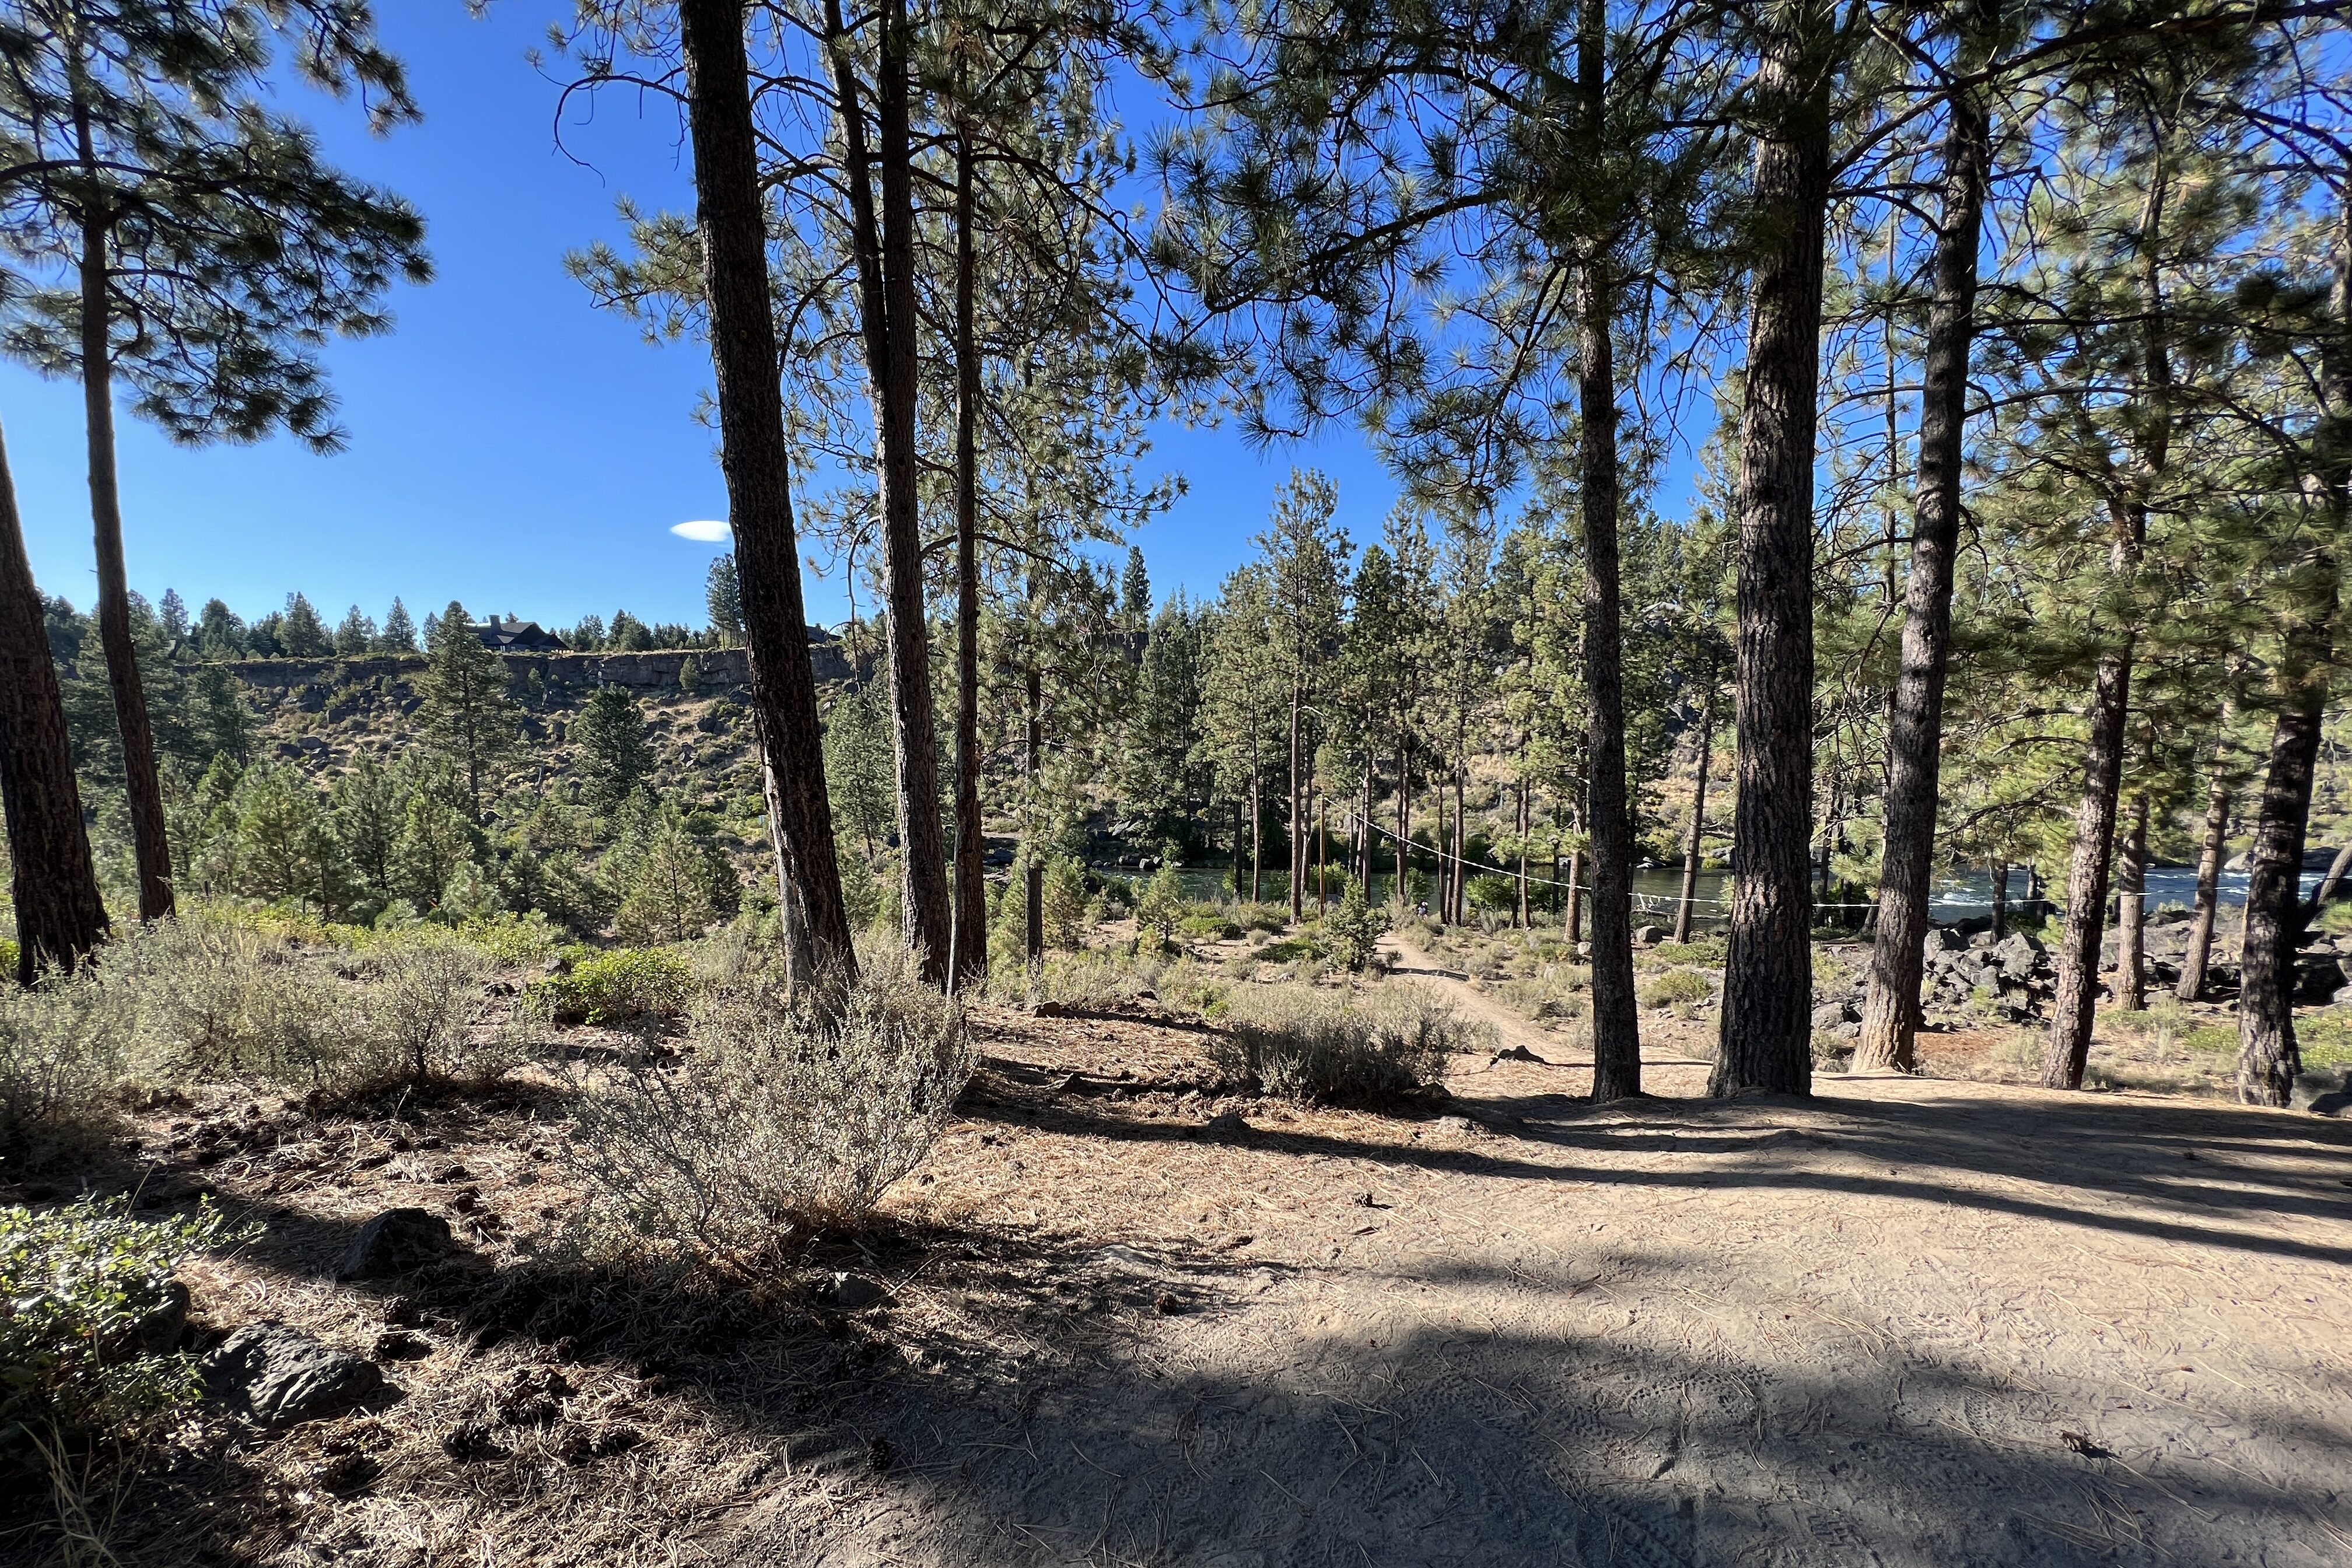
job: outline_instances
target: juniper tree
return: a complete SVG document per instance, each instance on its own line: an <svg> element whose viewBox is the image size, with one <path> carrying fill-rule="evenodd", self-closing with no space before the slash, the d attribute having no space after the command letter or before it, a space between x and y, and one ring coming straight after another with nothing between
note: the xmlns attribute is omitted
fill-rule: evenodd
<svg viewBox="0 0 2352 1568"><path fill-rule="evenodd" d="M84 391L100 625L122 737L143 920L169 914L173 907L162 794L129 619L113 427L113 381L119 376L134 395L133 409L179 441L256 440L280 427L322 450L341 444L317 352L324 338L383 331L380 300L395 278L426 279L421 221L403 202L325 165L305 127L266 108L275 41L288 39L297 75L330 91L361 90L379 131L415 114L398 63L377 46L365 5L304 0L283 5L247 0L26 0L0 65L0 249L13 272L0 347L47 374L79 376Z"/></svg>

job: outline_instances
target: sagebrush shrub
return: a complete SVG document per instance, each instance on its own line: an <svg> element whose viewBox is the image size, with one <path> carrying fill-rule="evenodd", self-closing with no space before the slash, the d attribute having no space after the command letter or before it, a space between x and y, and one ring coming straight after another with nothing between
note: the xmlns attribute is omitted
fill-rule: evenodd
<svg viewBox="0 0 2352 1568"><path fill-rule="evenodd" d="M101 1132L109 1118L111 1097L134 1058L140 1013L135 988L89 964L70 976L53 976L26 990L16 986L12 974L0 976L0 1152L18 1158L45 1155L85 1142Z"/></svg>
<svg viewBox="0 0 2352 1568"><path fill-rule="evenodd" d="M809 986L789 1003L771 975L747 974L742 984L709 993L697 1010L687 1047L672 1060L626 1067L577 1111L570 1155L588 1191L581 1240L593 1250L687 1252L728 1268L752 1270L786 1254L813 1234L854 1225L868 1213L886 1189L921 1161L970 1074L969 1050L959 1010L916 975L910 956L895 940L861 944L861 977L848 988Z"/></svg>
<svg viewBox="0 0 2352 1568"><path fill-rule="evenodd" d="M421 934L378 946L362 970L366 984L360 999L363 1023L352 1042L353 1067L378 1076L422 1080L437 1078L491 1079L512 1062L501 1047L475 1047L469 1026L481 1005L482 986L490 964L482 951L456 940Z"/></svg>
<svg viewBox="0 0 2352 1568"><path fill-rule="evenodd" d="M1705 973L1694 969L1676 968L1659 973L1642 987L1641 999L1644 1005L1655 1008L1688 1006L1711 1001L1715 994L1714 982Z"/></svg>
<svg viewBox="0 0 2352 1568"><path fill-rule="evenodd" d="M1302 1100L1339 1100L1409 1092L1439 1083L1452 1053L1491 1042L1492 1028L1464 1020L1444 1003L1412 986L1391 984L1349 998L1300 986L1248 989L1235 993L1229 1002L1228 1029L1213 1048L1217 1064L1229 1079L1253 1079L1264 1091Z"/></svg>

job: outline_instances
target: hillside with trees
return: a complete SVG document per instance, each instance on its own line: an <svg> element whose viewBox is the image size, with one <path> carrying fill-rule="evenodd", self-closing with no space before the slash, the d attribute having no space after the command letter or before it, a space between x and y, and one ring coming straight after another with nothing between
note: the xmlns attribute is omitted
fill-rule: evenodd
<svg viewBox="0 0 2352 1568"><path fill-rule="evenodd" d="M78 395L94 597L39 579L0 450L0 1556L30 1563L2090 1563L2343 1561L2352 1274L2352 773L2346 770L2341 564L2352 522L2352 69L2343 4L1311 4L1248 8L726 0L560 5L533 68L557 120L627 101L691 187L560 255L571 298L700 367L728 536L687 622L597 612L560 626L485 606L146 600L118 465L119 414L188 446L292 437L329 461L347 439L330 370L434 274L425 211L329 161L310 114L362 118L392 170L425 105L365 5L313 0L0 4L0 352ZM1201 521L1151 443L1181 424L1276 465L1263 515L1217 518L1213 574L1178 584L1162 541ZM1354 433L1393 481L1372 507L1312 449ZM846 622L815 623L816 573L846 591Z"/></svg>

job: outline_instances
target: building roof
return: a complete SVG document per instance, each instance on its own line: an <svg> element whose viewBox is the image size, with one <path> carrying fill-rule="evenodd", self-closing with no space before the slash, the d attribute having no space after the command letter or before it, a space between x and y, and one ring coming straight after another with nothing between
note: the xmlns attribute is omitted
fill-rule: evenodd
<svg viewBox="0 0 2352 1568"><path fill-rule="evenodd" d="M562 651L568 647L559 636L540 626L536 622L509 619L492 616L486 623L469 623L469 628L487 647L500 651Z"/></svg>

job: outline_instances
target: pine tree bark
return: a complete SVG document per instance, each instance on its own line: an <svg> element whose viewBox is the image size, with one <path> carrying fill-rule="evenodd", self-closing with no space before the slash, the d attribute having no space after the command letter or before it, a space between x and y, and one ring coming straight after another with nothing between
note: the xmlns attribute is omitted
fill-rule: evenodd
<svg viewBox="0 0 2352 1568"><path fill-rule="evenodd" d="M167 918L174 912L173 883L155 743L132 632L122 531L112 405L109 277L111 216L98 184L87 110L77 104L76 123L79 156L92 173L82 216L82 254L79 266L80 341L89 492L97 567L97 623L105 659L121 748L142 922Z"/></svg>
<svg viewBox="0 0 2352 1568"><path fill-rule="evenodd" d="M2116 826L2136 635L2128 624L2119 628L2096 665L2085 765L2085 790L2078 805L2064 923L2041 1082L2051 1088L2079 1089L2087 1061L2103 931L2110 848ZM2158 278L2157 252L2168 191L2168 173L2160 163L2150 173L2139 218L2139 287L2144 343L2141 399L2146 410L2137 470L2109 507L2114 531L2107 567L2110 582L2125 584L2137 571L2146 542L2149 490L2168 462L2172 378L2165 304Z"/></svg>
<svg viewBox="0 0 2352 1568"><path fill-rule="evenodd" d="M18 945L16 981L28 986L47 971L71 972L108 932L109 921L95 875L74 769L59 684L47 641L43 605L26 549L5 441L0 439L0 813L5 813Z"/></svg>
<svg viewBox="0 0 2352 1568"><path fill-rule="evenodd" d="M1775 228L1754 268L1738 500L1737 787L1730 929L1718 1047L1709 1093L1810 1092L1811 980L1807 854L1811 816L1813 488L1826 208L1830 181L1829 68L1825 57L1834 24L1822 0L1796 0L1777 15L1764 40L1757 86L1769 118L1756 153L1753 199Z"/></svg>
<svg viewBox="0 0 2352 1568"><path fill-rule="evenodd" d="M1934 260L1934 293L1925 354L1919 439L1919 480L1898 679L1891 705L1882 871L1870 978L1853 1066L1856 1070L1914 1070L1925 938L1928 928L1945 693L1951 649L1951 602L1959 529L1961 466L1983 201L1990 158L1990 120L1978 95L1962 91L1952 96L1943 154L1942 209Z"/></svg>
<svg viewBox="0 0 2352 1568"><path fill-rule="evenodd" d="M1997 942L2004 937L2008 906L2008 895L2011 869L2005 856L1995 867L1992 876L1991 932Z"/></svg>
<svg viewBox="0 0 2352 1568"><path fill-rule="evenodd" d="M1286 802L1288 819L1288 874L1290 917L1294 924L1303 917L1304 870L1306 863L1306 825L1304 819L1305 780L1302 773L1301 747L1303 694L1300 687L1304 667L1295 668L1290 696L1288 742L1289 763Z"/></svg>
<svg viewBox="0 0 2352 1568"><path fill-rule="evenodd" d="M1042 775L1043 739L1042 718L1042 674L1037 665L1037 653L1031 648L1024 680L1024 779L1033 813ZM1031 964L1041 963L1044 953L1043 867L1035 843L1024 845L1024 954ZM1029 586L1029 598L1033 610L1038 602L1040 586L1034 565Z"/></svg>
<svg viewBox="0 0 2352 1568"><path fill-rule="evenodd" d="M2136 795L2132 816L2119 849L2117 872L2118 883L2117 959L2112 992L2120 1009L2138 1013L2146 1008L2145 907L2147 838L2149 806L2145 790Z"/></svg>
<svg viewBox="0 0 2352 1568"><path fill-rule="evenodd" d="M2097 662L2090 712L2091 725L2085 750L2085 786L2077 807L2064 921L2041 1081L2047 1088L2079 1089L2087 1060L2104 927L2109 862L2118 808L2134 641L2127 629ZM2137 556L2136 538L2126 524L2111 554L2110 571L2120 575Z"/></svg>
<svg viewBox="0 0 2352 1568"><path fill-rule="evenodd" d="M2205 986L2218 910L2218 883L2225 849L2233 794L2225 768L2228 719L2226 713L2215 743L2214 760L2201 837L2192 917L2180 976L2175 987L2175 997L2187 1003L2200 1000Z"/></svg>
<svg viewBox="0 0 2352 1568"><path fill-rule="evenodd" d="M874 146L867 147L864 112L837 0L828 0L826 10L844 146L864 338L877 437L877 482L881 514L905 934L926 981L944 984L951 910L939 808L939 767L919 515L916 407L919 389L910 109L909 26L904 0L887 0L879 12Z"/></svg>
<svg viewBox="0 0 2352 1568"><path fill-rule="evenodd" d="M1710 658L1698 737L1698 769L1695 788L1692 822L1686 841L1685 863L1673 937L1677 945L1689 942L1697 880L1704 851L1704 834L1717 697L1717 672Z"/></svg>
<svg viewBox="0 0 2352 1568"><path fill-rule="evenodd" d="M952 966L957 981L985 975L988 958L983 868L984 832L979 793L979 634L980 603L977 528L977 468L982 369L977 331L976 196L972 151L968 134L959 132L956 148L956 363L958 384L956 416L957 641L957 704L955 717L955 846L952 924L955 937Z"/></svg>
<svg viewBox="0 0 2352 1568"><path fill-rule="evenodd" d="M1593 882L1591 965L1591 1034L1594 1060L1591 1098L1597 1104L1642 1093L1638 1013L1632 946L1632 823L1626 780L1619 533L1618 416L1611 331L1615 310L1614 286L1596 260L1586 262L1578 282L1581 508L1585 566L1583 663L1588 701L1587 819ZM1588 40L1580 50L1581 71L1597 69L1599 50Z"/></svg>
<svg viewBox="0 0 2352 1568"><path fill-rule="evenodd" d="M851 929L841 889L802 588L766 259L767 235L750 95L743 0L680 0L679 16L685 58L704 286L710 313L709 335L752 701L766 762L776 781L777 827L791 876L780 895L805 921L805 948L814 964L845 979L856 973Z"/></svg>
<svg viewBox="0 0 2352 1568"><path fill-rule="evenodd" d="M2307 596L2301 614L2290 626L2281 660L2282 705L2276 721L2252 855L2245 920L2236 1086L2240 1100L2251 1104L2286 1105L2301 1064L2293 1018L2296 951L2304 924L2298 892L2305 838L2328 694L2340 590L2339 542L2352 521L2352 201L2338 216L2331 305L2332 331L2321 349L2321 419L2315 437L2318 489L2325 501L2326 525L2301 564Z"/></svg>

